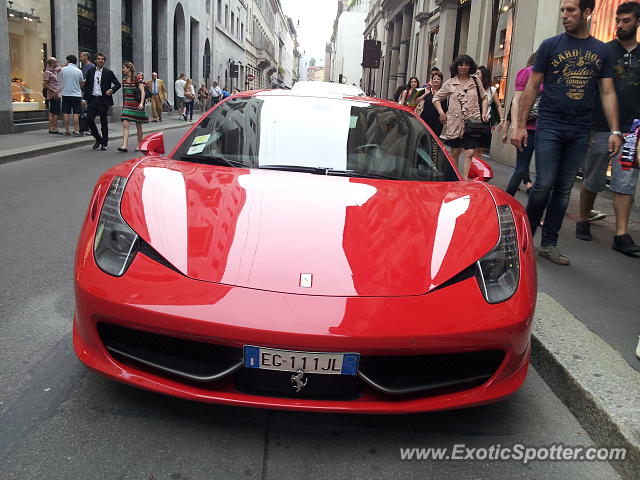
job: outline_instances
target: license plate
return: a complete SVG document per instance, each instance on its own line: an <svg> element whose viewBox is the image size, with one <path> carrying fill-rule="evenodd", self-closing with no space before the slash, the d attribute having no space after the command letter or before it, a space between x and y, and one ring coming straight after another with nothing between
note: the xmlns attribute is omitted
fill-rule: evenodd
<svg viewBox="0 0 640 480"><path fill-rule="evenodd" d="M244 367L253 368L295 372L302 369L305 373L344 375L356 375L359 361L359 353L299 352L244 345Z"/></svg>

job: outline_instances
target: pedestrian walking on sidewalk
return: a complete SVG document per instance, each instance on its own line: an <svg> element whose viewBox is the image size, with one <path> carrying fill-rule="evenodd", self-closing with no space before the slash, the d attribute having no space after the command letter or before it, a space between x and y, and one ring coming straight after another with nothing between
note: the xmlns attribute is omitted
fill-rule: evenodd
<svg viewBox="0 0 640 480"><path fill-rule="evenodd" d="M527 195L532 187L532 183L530 177L530 163L534 152L537 111L537 107L529 113L526 126L528 141L527 145L521 150L516 149L516 166L505 191L514 197L522 181L524 185ZM533 62L537 53L535 52L529 57L526 67L518 71L516 75L515 86L515 92L513 97L509 114L513 118L517 119L519 114L519 110L522 94L525 89L533 68ZM502 142L506 143L509 131L509 124L512 123L508 120L503 131ZM544 88L541 82L538 92L538 99Z"/></svg>
<svg viewBox="0 0 640 480"><path fill-rule="evenodd" d="M215 105L217 103L221 100L220 95L221 97L222 92L221 88L218 86L217 82L213 82L209 92L211 99L211 106Z"/></svg>
<svg viewBox="0 0 640 480"><path fill-rule="evenodd" d="M47 66L43 75L43 86L46 91L46 99L48 100L49 108L49 134L58 134L62 133L58 129L58 118L61 112L61 92L59 78L56 69L58 65L58 60L54 57L49 57L47 60Z"/></svg>
<svg viewBox="0 0 640 480"><path fill-rule="evenodd" d="M539 255L559 265L569 265L570 261L557 247L559 233L568 205L569 199L578 169L585 159L592 120L594 100L599 87L603 107L611 133L608 137L607 146L610 155L616 155L620 148L620 143L616 94L613 82L613 66L608 47L602 42L590 36L588 20L593 12L595 0L562 0L560 8L565 33L545 40L541 44L534 61L532 73L522 97L517 122L512 128L511 142L520 150L528 145L527 119L537 96L539 88L544 79L544 88L540 101L535 142L536 160L536 179L526 208L532 233L536 231L543 214L546 210Z"/></svg>
<svg viewBox="0 0 640 480"><path fill-rule="evenodd" d="M209 93L205 83L203 82L200 87L197 94L199 109L201 114L203 114L208 110L209 100Z"/></svg>
<svg viewBox="0 0 640 480"><path fill-rule="evenodd" d="M465 153L463 166L459 169L463 178L467 180L472 158L476 150L482 145L482 136L470 131L466 125L472 120L481 120L488 125L488 101L486 92L474 76L477 70L477 64L469 55L460 55L455 59L450 68L452 77L444 83L442 87L434 97L433 102L438 112L440 120L444 125L442 136L445 140L445 144L449 147L453 158L457 162L461 152ZM448 106L447 113L442 107L442 100L447 100Z"/></svg>
<svg viewBox="0 0 640 480"><path fill-rule="evenodd" d="M148 117L145 110L145 83L141 74L136 76L135 68L132 62L126 61L122 65L123 81L123 108L121 118L123 126L123 145L117 151L128 152L129 128L132 121L136 126L138 145L135 150L138 151L143 138L142 124L148 122Z"/></svg>
<svg viewBox="0 0 640 480"><path fill-rule="evenodd" d="M443 125L440 120L438 112L433 103L433 97L441 88L443 84L443 76L439 70L432 73L426 95L423 101L423 109L420 117L426 122L436 136L440 137L443 127ZM442 100L441 104L443 111L447 112L447 107L446 100Z"/></svg>
<svg viewBox="0 0 640 480"><path fill-rule="evenodd" d="M62 105L61 109L64 117L65 135L70 136L70 120L72 120L74 128L74 136L78 137L81 136L79 125L79 118L82 111L82 87L84 83L84 78L82 72L77 66L77 58L74 54L66 56L67 65L61 69L59 76L61 80Z"/></svg>
<svg viewBox="0 0 640 480"><path fill-rule="evenodd" d="M184 87L186 83L185 77L185 73L180 73L178 78L175 82L174 86L175 98L175 107L178 111L178 115L180 119L186 120L186 116L184 115L185 109L185 96Z"/></svg>
<svg viewBox="0 0 640 480"><path fill-rule="evenodd" d="M185 107L184 120L187 121L187 116L189 121L193 121L193 112L195 101L196 96L194 90L193 84L190 78L186 80L184 87Z"/></svg>
<svg viewBox="0 0 640 480"><path fill-rule="evenodd" d="M157 72L152 72L152 78L148 82L148 88L152 95L150 100L152 112L153 122L162 121L162 115L163 111L162 107L167 98L167 92L163 80L159 79Z"/></svg>
<svg viewBox="0 0 640 480"><path fill-rule="evenodd" d="M605 189L607 169L611 160L611 181L610 188L613 193L616 222L616 230L612 246L614 250L630 255L640 253L640 245L636 245L628 231L628 223L639 172L634 168L623 168L619 158L611 158L608 146L609 131L607 121L600 102L596 100L588 154L586 158L584 176L580 196L580 218L576 225L576 238L588 241L592 240L590 228L590 214L598 193ZM637 33L640 26L640 3L632 1L620 4L616 11L616 38L606 44L614 63L614 84L617 96L619 126L622 134L626 136L632 132L632 125L635 119L640 118L640 47L637 40Z"/></svg>
<svg viewBox="0 0 640 480"><path fill-rule="evenodd" d="M91 58L89 53L85 51L80 53L81 71L82 69L83 77L86 79L87 72L92 68L96 68L95 67L94 63L91 62Z"/></svg>
<svg viewBox="0 0 640 480"><path fill-rule="evenodd" d="M408 84L407 89L403 90L399 102L402 105L408 106L410 109L415 110L418 104L423 101L426 94L426 90L419 88L420 83L417 77L411 77Z"/></svg>
<svg viewBox="0 0 640 480"><path fill-rule="evenodd" d="M87 102L87 119L90 130L96 141L93 146L94 151L95 149L107 150L108 144L108 108L114 105L113 94L119 90L121 86L113 71L104 66L106 59L105 54L99 53L96 56L96 66L88 70L85 82L84 91L84 98ZM96 116L100 116L101 130L101 135L98 131L95 121Z"/></svg>
<svg viewBox="0 0 640 480"><path fill-rule="evenodd" d="M84 51L80 53L80 67L83 75L83 79L86 83L86 77L87 73L91 68L95 68L95 65L91 61L91 57L89 52ZM81 104L80 127L80 132L85 135L90 135L87 119L87 102L83 99Z"/></svg>

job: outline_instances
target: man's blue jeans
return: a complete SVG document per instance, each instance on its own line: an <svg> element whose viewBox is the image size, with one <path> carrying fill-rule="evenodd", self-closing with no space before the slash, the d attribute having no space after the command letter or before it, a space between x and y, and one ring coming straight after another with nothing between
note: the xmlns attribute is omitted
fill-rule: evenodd
<svg viewBox="0 0 640 480"><path fill-rule="evenodd" d="M578 132L548 129L537 129L535 138L536 178L530 194L526 210L531 226L532 233L535 233L546 207L546 213L542 233L541 246L557 245L558 235L567 209L572 188L579 168L584 162L589 140L589 129L585 127L584 131Z"/></svg>

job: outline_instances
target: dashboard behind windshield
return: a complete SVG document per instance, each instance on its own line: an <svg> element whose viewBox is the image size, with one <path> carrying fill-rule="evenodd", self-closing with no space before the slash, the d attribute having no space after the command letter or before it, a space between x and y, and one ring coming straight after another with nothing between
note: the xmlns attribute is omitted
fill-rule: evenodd
<svg viewBox="0 0 640 480"><path fill-rule="evenodd" d="M426 127L414 116L404 111L357 100L308 97L259 95L255 97L232 98L217 107L183 140L173 157L187 162L191 159L200 163L208 158L247 168L278 165L282 169L296 166L347 172L400 180L425 181L457 181L457 176L445 154Z"/></svg>

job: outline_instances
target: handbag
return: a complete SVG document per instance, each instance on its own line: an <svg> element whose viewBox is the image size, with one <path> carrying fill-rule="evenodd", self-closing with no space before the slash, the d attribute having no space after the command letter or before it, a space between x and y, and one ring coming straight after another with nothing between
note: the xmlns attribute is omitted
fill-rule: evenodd
<svg viewBox="0 0 640 480"><path fill-rule="evenodd" d="M474 137L479 137L491 134L491 126L489 123L485 123L482 119L464 119L464 130L467 135ZM477 80L474 76L474 82L476 87L477 93L478 101L480 112L482 112L482 105L481 105L479 88L477 82Z"/></svg>
<svg viewBox="0 0 640 480"><path fill-rule="evenodd" d="M168 113L172 111L172 107L170 103L169 102L165 100L163 104L162 105L162 110L164 113Z"/></svg>
<svg viewBox="0 0 640 480"><path fill-rule="evenodd" d="M415 109L415 113L420 117L424 110L424 100L420 101L422 102L419 102Z"/></svg>
<svg viewBox="0 0 640 480"><path fill-rule="evenodd" d="M532 107L527 118L527 121L534 121L538 119L539 104L541 96L542 95L538 94Z"/></svg>

